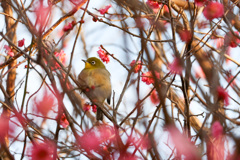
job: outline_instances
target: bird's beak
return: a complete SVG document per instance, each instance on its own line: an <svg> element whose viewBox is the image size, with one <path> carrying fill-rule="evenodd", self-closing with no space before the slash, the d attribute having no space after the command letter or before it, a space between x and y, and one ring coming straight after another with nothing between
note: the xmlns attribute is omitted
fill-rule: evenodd
<svg viewBox="0 0 240 160"><path fill-rule="evenodd" d="M85 68L91 68L91 67L90 63L85 60L81 60L85 63Z"/></svg>

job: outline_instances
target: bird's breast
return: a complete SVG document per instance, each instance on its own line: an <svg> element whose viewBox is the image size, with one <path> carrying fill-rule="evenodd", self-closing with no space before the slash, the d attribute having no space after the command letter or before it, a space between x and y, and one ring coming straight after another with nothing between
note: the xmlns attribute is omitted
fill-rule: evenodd
<svg viewBox="0 0 240 160"><path fill-rule="evenodd" d="M103 101L107 98L110 97L111 93L111 88L110 73L105 69L92 69L88 70L84 69L80 74L78 78L80 82L80 83L84 84L89 88L90 88L92 93L97 97L100 98L99 101Z"/></svg>

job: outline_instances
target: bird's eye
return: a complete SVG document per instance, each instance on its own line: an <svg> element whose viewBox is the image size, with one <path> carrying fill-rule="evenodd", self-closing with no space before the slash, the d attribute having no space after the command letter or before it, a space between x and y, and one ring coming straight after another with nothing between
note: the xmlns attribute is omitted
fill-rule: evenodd
<svg viewBox="0 0 240 160"><path fill-rule="evenodd" d="M95 65L96 62L95 61L91 61L91 64L94 65Z"/></svg>

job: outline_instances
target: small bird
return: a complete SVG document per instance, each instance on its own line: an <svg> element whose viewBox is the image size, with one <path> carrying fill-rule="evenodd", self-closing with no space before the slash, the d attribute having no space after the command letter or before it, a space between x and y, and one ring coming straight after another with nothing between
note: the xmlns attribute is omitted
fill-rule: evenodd
<svg viewBox="0 0 240 160"><path fill-rule="evenodd" d="M91 57L86 60L87 61L83 60L85 63L85 67L81 72L78 77L78 82L79 80L81 87L82 85L85 90L85 94L87 91L87 95L90 95L92 101L96 101L103 104L106 99L107 99L107 101L110 105L111 89L111 85L110 74L109 72L101 61L101 60L95 57ZM97 108L97 120L103 120L103 115L102 111L98 106Z"/></svg>

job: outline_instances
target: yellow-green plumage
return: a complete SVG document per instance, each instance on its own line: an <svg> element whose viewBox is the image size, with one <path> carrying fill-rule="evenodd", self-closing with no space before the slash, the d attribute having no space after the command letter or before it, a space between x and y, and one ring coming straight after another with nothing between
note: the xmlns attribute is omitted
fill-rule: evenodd
<svg viewBox="0 0 240 160"><path fill-rule="evenodd" d="M85 67L81 72L78 77L78 79L80 83L84 88L88 88L88 94L91 95L92 100L102 103L107 99L109 104L110 100L111 94L111 87L110 74L103 64L99 59L95 57L90 57L92 58L88 58L87 61L83 61L85 62ZM101 109L97 108L97 120L101 120L103 119L103 115L102 114Z"/></svg>

